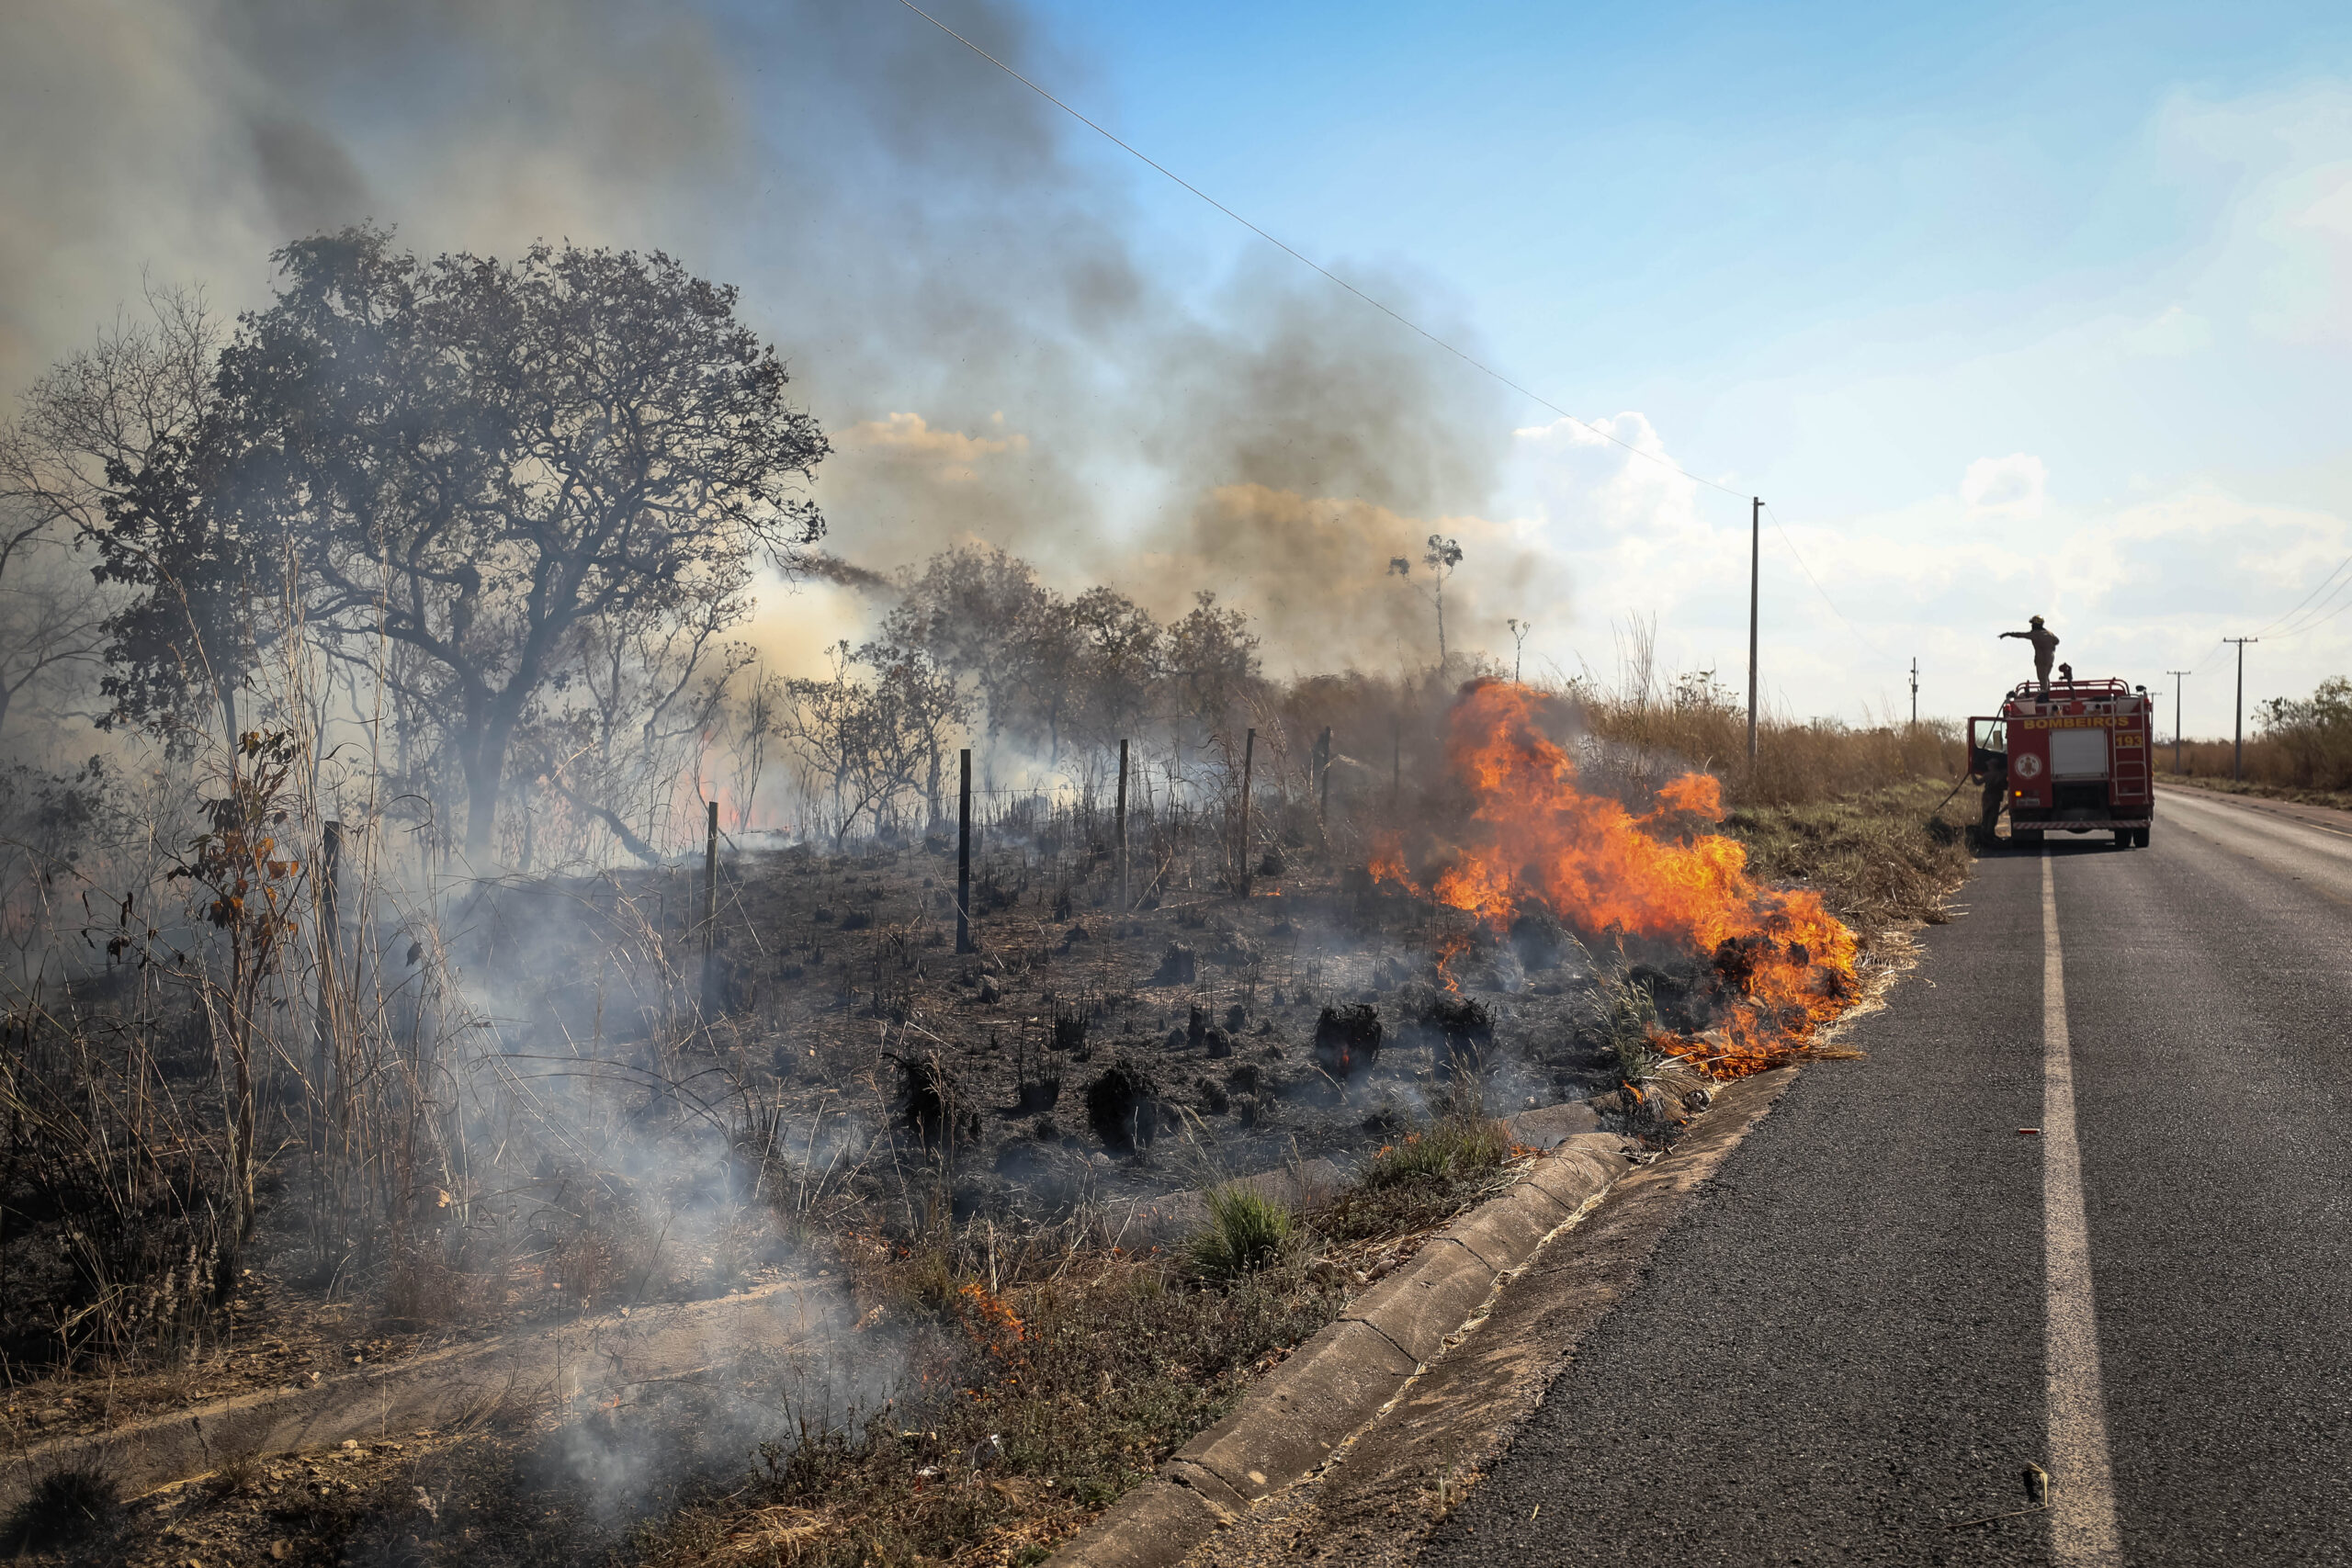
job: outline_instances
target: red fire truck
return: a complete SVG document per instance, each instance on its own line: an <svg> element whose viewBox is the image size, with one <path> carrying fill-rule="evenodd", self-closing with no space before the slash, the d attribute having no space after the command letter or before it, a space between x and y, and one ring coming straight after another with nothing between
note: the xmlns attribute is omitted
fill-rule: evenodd
<svg viewBox="0 0 2352 1568"><path fill-rule="evenodd" d="M2118 848L2147 847L2153 817L2152 760L2154 740L2152 705L2144 688L2108 679L2020 682L2007 694L1998 716L1969 718L1971 777L1984 784L1983 830L1988 840L2004 806L2009 814L2011 842L2019 847L2039 846L2047 832L2110 831Z"/></svg>

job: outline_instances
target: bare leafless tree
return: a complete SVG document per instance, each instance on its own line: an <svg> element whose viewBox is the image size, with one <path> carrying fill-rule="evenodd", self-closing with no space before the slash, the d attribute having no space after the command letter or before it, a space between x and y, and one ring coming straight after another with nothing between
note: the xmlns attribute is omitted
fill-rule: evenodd
<svg viewBox="0 0 2352 1568"><path fill-rule="evenodd" d="M772 744L779 736L792 698L786 679L767 669L763 661L756 661L741 671L729 687L721 716L725 747L731 761L729 783L735 815L735 831L742 833L752 825L756 795L772 757Z"/></svg>
<svg viewBox="0 0 2352 1568"><path fill-rule="evenodd" d="M143 317L119 320L31 384L15 418L0 425L0 726L28 698L63 699L68 687L95 671L112 639L104 623L118 605L94 583L90 566L75 555L108 536L114 510L159 462L171 462L193 440L215 398L214 367L222 331L199 290L153 288L145 295Z"/></svg>
<svg viewBox="0 0 2352 1568"><path fill-rule="evenodd" d="M6 735L10 719L29 707L55 719L101 663L107 640L103 627L107 606L86 567L74 558L71 546L54 527L0 527L0 735Z"/></svg>

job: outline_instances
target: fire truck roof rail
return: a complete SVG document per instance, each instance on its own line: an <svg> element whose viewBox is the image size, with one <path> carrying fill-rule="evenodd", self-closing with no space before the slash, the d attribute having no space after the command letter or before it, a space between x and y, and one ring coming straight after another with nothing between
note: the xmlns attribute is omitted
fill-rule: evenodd
<svg viewBox="0 0 2352 1568"><path fill-rule="evenodd" d="M2069 681L2052 680L2047 687L2052 698L2063 696L2069 698L2096 697L2114 694L2130 695L2133 689L2130 683L2120 679L2112 677ZM2011 699L2038 697L2041 694L2042 685L2035 680L2025 680L2017 683L2007 694Z"/></svg>

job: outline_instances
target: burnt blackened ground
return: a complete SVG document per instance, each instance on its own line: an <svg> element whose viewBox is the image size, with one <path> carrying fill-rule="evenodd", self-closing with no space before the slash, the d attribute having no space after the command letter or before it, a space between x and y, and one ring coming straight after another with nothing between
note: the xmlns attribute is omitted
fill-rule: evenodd
<svg viewBox="0 0 2352 1568"><path fill-rule="evenodd" d="M1617 1079L1595 1018L1593 961L1637 974L1684 1029L1705 1028L1719 987L1706 955L1584 947L1539 911L1494 934L1459 915L1373 886L1362 869L1295 846L1266 863L1245 897L1216 883L1202 852L1154 854L1148 829L1136 828L1132 907L1123 910L1107 825L1072 817L1029 836L984 831L974 861L971 953L956 953L953 837L827 852L807 845L723 863L715 953L706 972L698 925L706 894L699 867L498 889L458 940L505 1049L553 1061L622 1111L624 1145L718 1115L756 1144L760 1181L920 1220L901 1191L911 1169L957 1216L1045 1220L1318 1156L1346 1165L1442 1105L1475 1100L1495 1114L1608 1092ZM1766 883L1813 887L1863 935L1942 917L1941 900L1968 867L1963 803L1930 780L1811 807L1740 811L1727 823ZM1369 1006L1378 1015L1379 1048L1333 1050L1324 1014ZM694 1288L670 1270L657 1289ZM575 1190L588 1173L557 1162Z"/></svg>
<svg viewBox="0 0 2352 1568"><path fill-rule="evenodd" d="M525 1002L500 1028L528 1052L604 1064L607 1089L658 1113L678 1085L730 1083L763 1110L770 1154L789 1168L859 1171L879 1197L883 1168L922 1160L942 1168L957 1214L1051 1220L1078 1205L1140 1199L1310 1157L1350 1163L1442 1106L1479 1100L1494 1114L1588 1096L1612 1081L1588 1043L1588 960L1554 928L1498 940L1456 915L1383 892L1350 891L1336 867L1258 877L1248 897L1209 887L1153 891L1123 914L1109 863L1013 844L986 853L976 869L971 953L955 952L954 857L935 841L829 857L806 849L744 857L725 866L708 1027L680 1027L705 984L680 912L694 908L698 874L646 874L502 897L484 942L492 992ZM1377 1022L1335 1051L1326 1011ZM1432 954L1466 942L1441 975Z"/></svg>

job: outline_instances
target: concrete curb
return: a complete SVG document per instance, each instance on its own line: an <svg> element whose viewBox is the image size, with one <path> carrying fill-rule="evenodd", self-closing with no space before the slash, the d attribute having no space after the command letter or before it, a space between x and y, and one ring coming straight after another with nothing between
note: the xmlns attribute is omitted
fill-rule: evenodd
<svg viewBox="0 0 2352 1568"><path fill-rule="evenodd" d="M1056 1552L1053 1562L1074 1568L1158 1568L1179 1562L1215 1530L1238 1519L1246 1508L1315 1472L1349 1438L1377 1417L1427 1363L1453 1343L1490 1302L1498 1285L1556 1234L1577 1222L1629 1167L1617 1135L1569 1130L1577 1122L1540 1111L1511 1120L1515 1134L1554 1147L1511 1189L1464 1215L1419 1249L1411 1266L1368 1290L1246 1395L1225 1419L1195 1437L1153 1479L1137 1487Z"/></svg>
<svg viewBox="0 0 2352 1568"><path fill-rule="evenodd" d="M435 1351L330 1379L313 1387L258 1391L122 1423L101 1433L51 1438L0 1456L0 1517L16 1508L40 1477L62 1465L90 1462L103 1467L128 1497L210 1472L232 1456L298 1451L427 1428L448 1429L481 1421L502 1407L594 1404L646 1382L690 1377L759 1352L803 1341L841 1319L841 1295L831 1287L796 1280L698 1303L642 1307Z"/></svg>

